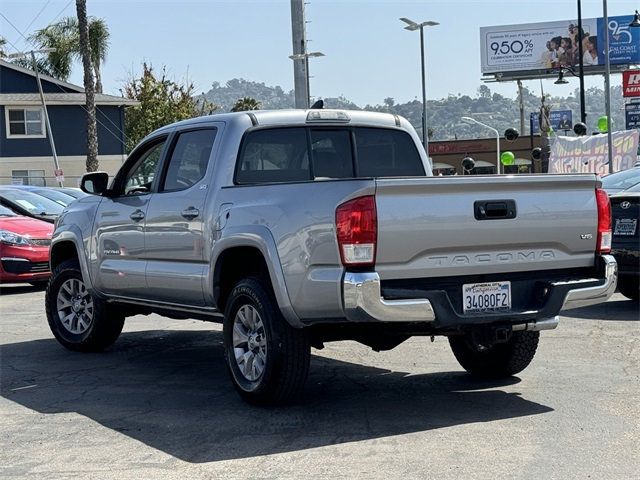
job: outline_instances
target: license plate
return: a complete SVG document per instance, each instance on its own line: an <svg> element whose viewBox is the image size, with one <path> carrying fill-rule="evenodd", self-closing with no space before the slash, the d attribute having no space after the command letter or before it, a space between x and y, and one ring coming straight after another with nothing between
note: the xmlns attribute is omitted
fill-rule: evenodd
<svg viewBox="0 0 640 480"><path fill-rule="evenodd" d="M506 311L511 309L511 285L509 281L491 282L470 284L466 284L462 286L463 300L463 309L464 313L490 312L497 311Z"/></svg>
<svg viewBox="0 0 640 480"><path fill-rule="evenodd" d="M637 226L637 219L628 219L620 218L615 220L614 235L625 236L631 236L635 234Z"/></svg>

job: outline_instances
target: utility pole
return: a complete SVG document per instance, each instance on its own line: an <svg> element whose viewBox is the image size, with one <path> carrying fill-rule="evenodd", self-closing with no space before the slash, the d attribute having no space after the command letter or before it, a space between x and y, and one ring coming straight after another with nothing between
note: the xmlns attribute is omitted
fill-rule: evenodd
<svg viewBox="0 0 640 480"><path fill-rule="evenodd" d="M26 57L27 53L30 53L34 72L36 76L36 80L42 105L45 122L46 133L49 140L51 150L54 164L54 172L57 181L60 187L64 186L63 182L58 175L60 169L54 140L52 132L46 103L42 86L41 79L35 54L38 53L50 53L56 50L51 48L46 48L38 51L22 52L9 55L6 58L19 58Z"/></svg>
<svg viewBox="0 0 640 480"><path fill-rule="evenodd" d="M586 123L586 111L585 96L584 73L584 60L583 55L584 55L582 42L583 38L581 0L577 0L578 26L578 32L577 38L579 39L578 44L578 49L579 59L578 63L579 67L580 103L580 120L582 123ZM604 27L609 31L608 30L608 26Z"/></svg>
<svg viewBox="0 0 640 480"><path fill-rule="evenodd" d="M613 162L613 149L611 128L612 124L611 117L610 81L610 59L609 28L607 5L607 0L603 0L603 22L605 26L604 52L605 56L605 105L607 120L607 134L608 140L607 144L609 173L615 173Z"/></svg>
<svg viewBox="0 0 640 480"><path fill-rule="evenodd" d="M309 102L308 71L308 58L307 56L304 5L304 0L291 0L291 15L292 37L293 48L294 82L295 108L306 109L310 107Z"/></svg>

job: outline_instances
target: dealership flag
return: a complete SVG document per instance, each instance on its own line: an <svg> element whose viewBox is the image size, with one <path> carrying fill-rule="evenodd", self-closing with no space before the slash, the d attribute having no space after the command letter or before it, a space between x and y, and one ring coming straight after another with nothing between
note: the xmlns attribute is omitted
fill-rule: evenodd
<svg viewBox="0 0 640 480"><path fill-rule="evenodd" d="M589 173L606 174L610 172L608 165L607 142L607 134L599 134L591 136L571 137L557 136L553 144L549 161L549 173ZM613 152L613 171L625 170L632 167L636 163L639 137L639 130L628 130L626 131L612 132Z"/></svg>

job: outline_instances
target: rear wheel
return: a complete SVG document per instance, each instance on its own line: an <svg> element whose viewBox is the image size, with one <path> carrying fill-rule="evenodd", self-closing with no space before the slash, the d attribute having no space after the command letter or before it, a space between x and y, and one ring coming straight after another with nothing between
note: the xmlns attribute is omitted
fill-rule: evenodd
<svg viewBox="0 0 640 480"><path fill-rule="evenodd" d="M621 294L630 299L634 301L638 302L640 298L640 279L637 277L632 277L624 276L618 278L618 288Z"/></svg>
<svg viewBox="0 0 640 480"><path fill-rule="evenodd" d="M235 286L228 299L223 327L225 347L225 357L230 374L235 387L241 396L250 403L261 405L273 405L290 403L300 396L308 373L310 354L310 347L307 334L304 330L291 327L282 316L270 291L260 279L250 278L241 281Z"/></svg>
<svg viewBox="0 0 640 480"><path fill-rule="evenodd" d="M52 274L52 278L47 287L45 299L47 317L50 328L56 339L65 347L71 350L89 352L101 351L115 342L122 330L124 322L124 315L116 309L90 293L86 287L77 260L67 260L59 265Z"/></svg>
<svg viewBox="0 0 640 480"><path fill-rule="evenodd" d="M531 362L536 352L539 340L539 332L525 331L512 332L511 338L506 343L497 343L490 347L485 347L476 343L470 335L453 336L449 337L449 342L454 355L462 367L471 374L484 377L507 377L518 373L525 369Z"/></svg>

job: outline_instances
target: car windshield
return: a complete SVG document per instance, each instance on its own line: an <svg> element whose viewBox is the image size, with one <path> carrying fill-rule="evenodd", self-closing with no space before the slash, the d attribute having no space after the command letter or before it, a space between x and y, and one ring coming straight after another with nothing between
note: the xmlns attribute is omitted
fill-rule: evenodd
<svg viewBox="0 0 640 480"><path fill-rule="evenodd" d="M75 200L75 198L61 191L43 188L44 189L33 190L33 193L35 193L58 203L63 206L67 206L68 205Z"/></svg>
<svg viewBox="0 0 640 480"><path fill-rule="evenodd" d="M18 216L17 214L10 209L4 206L0 205L0 217L11 217Z"/></svg>
<svg viewBox="0 0 640 480"><path fill-rule="evenodd" d="M28 211L31 214L59 215L63 211L64 207L62 205L40 195L27 191L15 189L4 189L0 191L0 196L9 202Z"/></svg>
<svg viewBox="0 0 640 480"><path fill-rule="evenodd" d="M603 178L602 183L604 189L616 189L623 190L640 183L640 168L634 168L614 173Z"/></svg>

